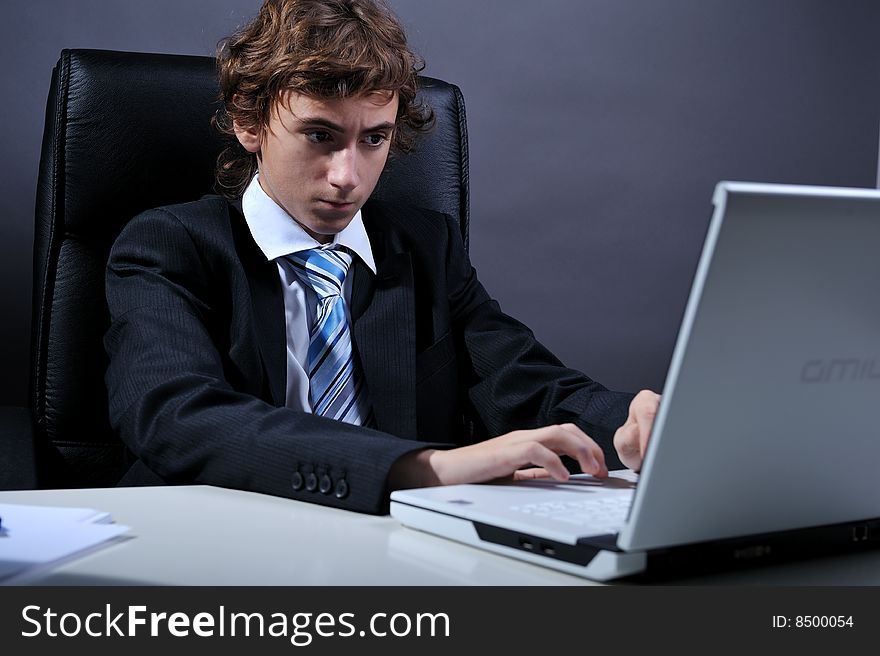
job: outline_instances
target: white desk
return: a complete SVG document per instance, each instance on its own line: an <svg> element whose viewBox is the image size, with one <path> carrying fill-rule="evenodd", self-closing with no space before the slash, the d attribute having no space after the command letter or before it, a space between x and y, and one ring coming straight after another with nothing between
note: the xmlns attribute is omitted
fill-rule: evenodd
<svg viewBox="0 0 880 656"><path fill-rule="evenodd" d="M131 526L130 538L58 567L38 583L49 585L334 585L537 585L584 584L583 580L402 528L390 517L363 515L275 497L206 486L0 492L0 502L68 506L84 506L109 511L117 522Z"/></svg>
<svg viewBox="0 0 880 656"><path fill-rule="evenodd" d="M130 537L54 568L35 582L44 585L499 585L518 586L545 585L588 585L592 582L404 528L391 518L357 514L259 494L204 486L170 487L0 492L0 502L64 506L83 506L111 512L117 522L131 526ZM752 583L791 584L880 585L880 551L689 580L697 584L732 584Z"/></svg>

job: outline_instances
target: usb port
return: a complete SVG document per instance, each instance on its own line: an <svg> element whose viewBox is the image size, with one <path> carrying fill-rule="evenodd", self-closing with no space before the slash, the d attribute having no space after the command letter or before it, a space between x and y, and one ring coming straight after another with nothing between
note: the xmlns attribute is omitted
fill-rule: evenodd
<svg viewBox="0 0 880 656"><path fill-rule="evenodd" d="M520 538L519 543L521 548L531 551L534 551L535 547L534 543L529 540L525 538Z"/></svg>
<svg viewBox="0 0 880 656"><path fill-rule="evenodd" d="M863 542L868 540L868 526L864 524L858 525L852 528L852 542Z"/></svg>
<svg viewBox="0 0 880 656"><path fill-rule="evenodd" d="M548 544L542 543L541 545L541 549L544 554L550 556L555 556L556 554L555 548Z"/></svg>

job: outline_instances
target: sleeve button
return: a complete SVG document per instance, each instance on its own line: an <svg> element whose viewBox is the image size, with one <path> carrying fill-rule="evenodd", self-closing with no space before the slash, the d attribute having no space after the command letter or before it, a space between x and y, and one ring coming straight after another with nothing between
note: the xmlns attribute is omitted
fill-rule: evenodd
<svg viewBox="0 0 880 656"><path fill-rule="evenodd" d="M345 478L341 478L336 484L334 493L336 498L341 499L345 498L349 492L349 487L347 482Z"/></svg>

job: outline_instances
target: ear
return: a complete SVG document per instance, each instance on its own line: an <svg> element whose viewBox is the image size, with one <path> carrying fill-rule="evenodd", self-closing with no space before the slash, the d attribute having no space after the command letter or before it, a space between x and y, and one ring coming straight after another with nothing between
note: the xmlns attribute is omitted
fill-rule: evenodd
<svg viewBox="0 0 880 656"><path fill-rule="evenodd" d="M244 128L239 123L234 121L233 128L237 139L246 150L251 153L259 153L261 146L261 132L253 128Z"/></svg>

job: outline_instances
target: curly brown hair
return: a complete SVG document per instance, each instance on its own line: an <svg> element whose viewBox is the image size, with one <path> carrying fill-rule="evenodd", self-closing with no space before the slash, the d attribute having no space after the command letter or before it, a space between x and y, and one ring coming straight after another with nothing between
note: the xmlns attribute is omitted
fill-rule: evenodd
<svg viewBox="0 0 880 656"><path fill-rule="evenodd" d="M241 30L220 42L217 55L218 72L223 106L214 117L214 124L224 134L233 138L218 158L216 175L219 191L230 198L240 196L257 170L257 156L248 152L234 139L234 123L241 128L261 131L268 126L272 110L289 90L320 99L339 99L376 91L394 91L400 98L391 152L409 152L419 134L428 130L434 122L434 110L416 100L418 74L424 67L424 62L409 49L404 31L398 19L382 0L265 0L256 18Z"/></svg>

